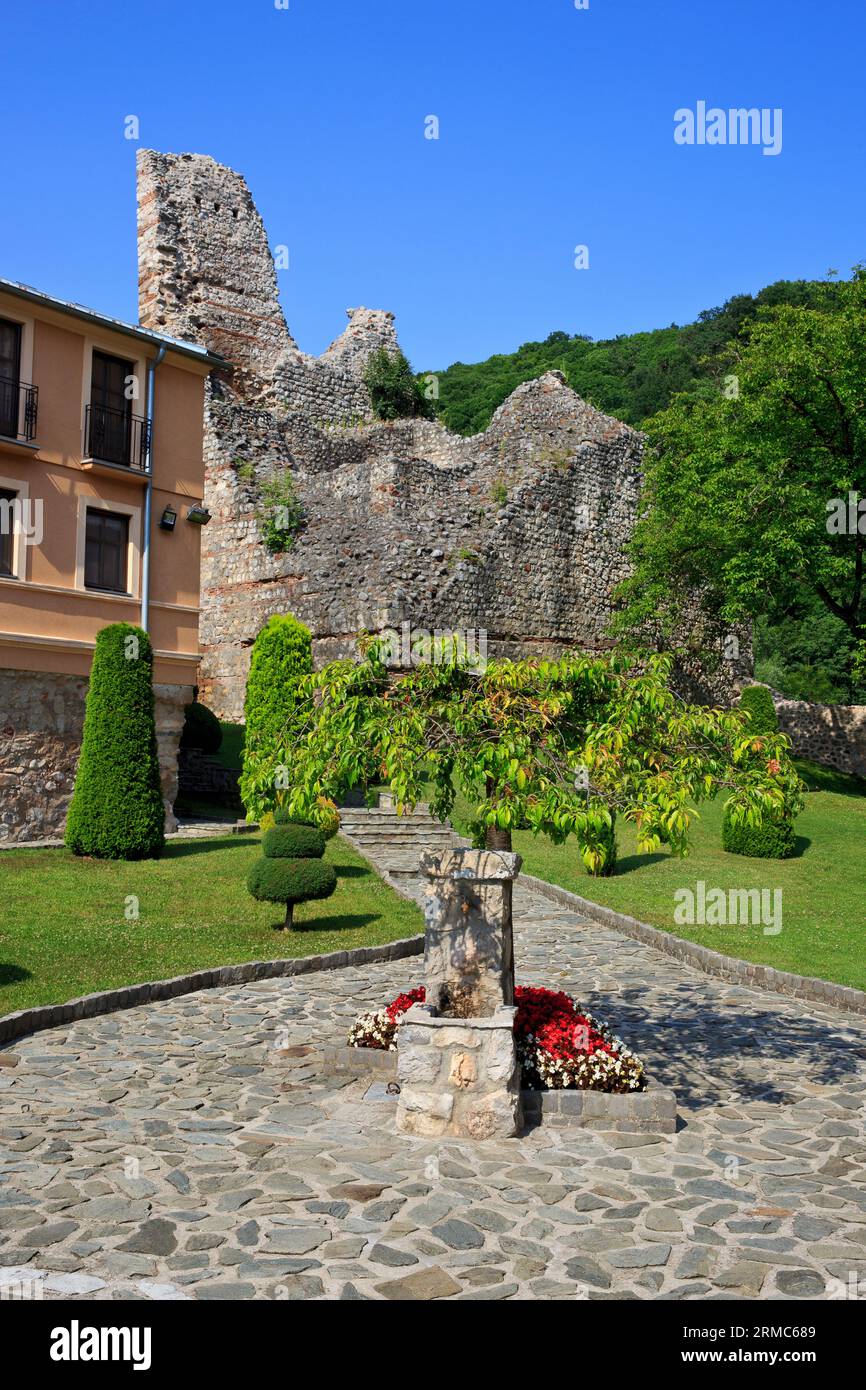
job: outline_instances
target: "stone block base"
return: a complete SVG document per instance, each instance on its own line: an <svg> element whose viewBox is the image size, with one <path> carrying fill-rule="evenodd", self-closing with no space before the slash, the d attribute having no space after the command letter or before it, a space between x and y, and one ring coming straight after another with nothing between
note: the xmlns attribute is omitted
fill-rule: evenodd
<svg viewBox="0 0 866 1390"><path fill-rule="evenodd" d="M505 1138L518 1134L523 1123L520 1099L520 1076L513 1031L515 1007L502 1005L491 1017L463 1019L436 1016L426 1005L414 1005L406 1014L399 1030L397 1060L400 1089L396 1125L406 1133L425 1137L452 1136L475 1139Z"/></svg>
<svg viewBox="0 0 866 1390"><path fill-rule="evenodd" d="M583 1128L609 1132L666 1134L675 1132L677 1123L677 1099L672 1088L651 1085L645 1091L623 1094L569 1089L545 1091L523 1089L520 1094L524 1124L528 1127ZM398 1079L398 1053L333 1045L324 1050L325 1067L337 1073L388 1081Z"/></svg>

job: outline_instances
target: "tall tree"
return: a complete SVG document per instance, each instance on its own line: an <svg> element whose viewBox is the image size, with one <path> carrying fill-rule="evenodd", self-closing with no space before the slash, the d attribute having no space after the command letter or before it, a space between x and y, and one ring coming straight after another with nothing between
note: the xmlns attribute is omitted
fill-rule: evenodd
<svg viewBox="0 0 866 1390"><path fill-rule="evenodd" d="M705 609L730 624L781 611L812 595L844 625L853 640L850 666L866 634L866 500L866 446L866 269L860 268L842 285L828 285L826 300L818 307L784 305L763 310L730 350L722 391L703 398L681 396L646 425L649 439L643 512L632 541L633 575L619 590L624 607L615 624L616 630L672 629L688 593L700 590Z"/></svg>

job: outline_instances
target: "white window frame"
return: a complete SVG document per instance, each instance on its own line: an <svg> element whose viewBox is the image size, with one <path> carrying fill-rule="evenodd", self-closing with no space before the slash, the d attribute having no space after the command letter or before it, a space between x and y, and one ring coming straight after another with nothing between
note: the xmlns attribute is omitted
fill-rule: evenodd
<svg viewBox="0 0 866 1390"><path fill-rule="evenodd" d="M0 580L26 582L28 544L19 522L16 521L13 536L12 575L0 575ZM14 492L21 503L25 505L29 498L29 483L15 478L0 477L0 489Z"/></svg>

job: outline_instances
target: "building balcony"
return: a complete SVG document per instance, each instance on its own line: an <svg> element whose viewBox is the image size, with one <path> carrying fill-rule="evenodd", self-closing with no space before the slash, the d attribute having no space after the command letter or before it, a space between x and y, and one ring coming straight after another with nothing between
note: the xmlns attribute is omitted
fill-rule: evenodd
<svg viewBox="0 0 866 1390"><path fill-rule="evenodd" d="M11 378L0 377L0 437L20 443L31 445L36 433L38 397L38 389L35 385L27 384Z"/></svg>
<svg viewBox="0 0 866 1390"><path fill-rule="evenodd" d="M150 425L146 419L128 412L89 404L85 410L84 464L129 472L142 476L146 475L149 449Z"/></svg>

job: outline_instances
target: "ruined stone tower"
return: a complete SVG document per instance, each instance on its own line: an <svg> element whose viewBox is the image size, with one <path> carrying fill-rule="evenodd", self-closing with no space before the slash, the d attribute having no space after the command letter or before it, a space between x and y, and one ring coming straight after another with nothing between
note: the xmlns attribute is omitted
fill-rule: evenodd
<svg viewBox="0 0 866 1390"><path fill-rule="evenodd" d="M583 402L556 371L519 387L497 411L487 431L470 439L454 435L437 422L374 420L362 370L372 349L397 347L392 313L350 308L348 326L320 358L302 353L289 333L279 302L275 270L264 227L242 176L206 156L139 152L140 313L142 325L198 341L227 358L232 368L212 379L206 409L206 496L213 518L204 532L201 623L203 696L221 718L241 719L251 643L270 615L290 611L311 627L316 663L355 651L356 633L392 627L485 631L490 654L537 654L575 644L591 651L605 646L612 591L627 571L623 548L634 524L640 484L641 435ZM289 471L307 519L290 550L273 555L262 541L263 488Z"/></svg>

